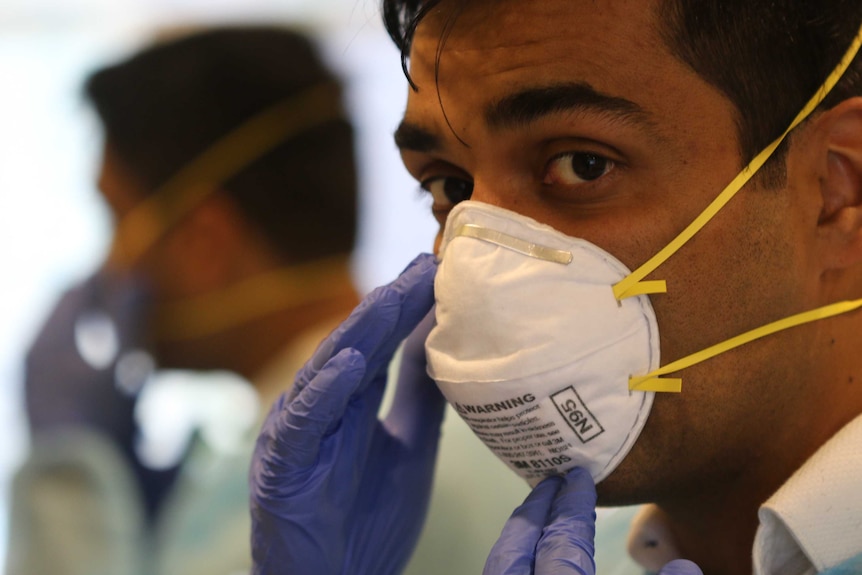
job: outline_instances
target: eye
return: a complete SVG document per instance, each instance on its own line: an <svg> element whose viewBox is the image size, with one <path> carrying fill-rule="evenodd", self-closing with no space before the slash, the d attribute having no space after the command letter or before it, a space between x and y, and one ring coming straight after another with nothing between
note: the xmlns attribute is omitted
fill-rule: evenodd
<svg viewBox="0 0 862 575"><path fill-rule="evenodd" d="M548 166L543 183L550 184L574 185L595 180L603 176L613 169L614 161L597 154L581 152L570 152L558 156L552 159Z"/></svg>
<svg viewBox="0 0 862 575"><path fill-rule="evenodd" d="M473 189L473 182L461 178L451 177L437 177L424 180L421 184L421 187L430 193L433 199L433 210L446 210L450 209L455 205L463 201L470 199Z"/></svg>

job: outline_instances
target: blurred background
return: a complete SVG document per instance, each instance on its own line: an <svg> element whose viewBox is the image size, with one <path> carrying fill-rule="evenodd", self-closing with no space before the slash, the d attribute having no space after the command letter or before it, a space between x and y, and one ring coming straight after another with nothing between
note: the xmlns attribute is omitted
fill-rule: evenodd
<svg viewBox="0 0 862 575"><path fill-rule="evenodd" d="M23 354L61 290L90 272L105 255L112 222L94 186L103 137L80 92L83 79L93 69L123 57L151 39L154 33L165 28L194 28L223 23L265 23L301 25L318 39L332 67L348 82L348 103L356 129L361 198L359 242L353 265L355 281L363 292L392 279L419 251L429 251L436 228L427 199L419 193L417 184L405 173L391 138L403 110L406 92L398 54L382 27L376 2L363 0L3 0L0 5L0 264L4 279L0 307L0 566L6 553L9 479L28 451L21 391Z"/></svg>

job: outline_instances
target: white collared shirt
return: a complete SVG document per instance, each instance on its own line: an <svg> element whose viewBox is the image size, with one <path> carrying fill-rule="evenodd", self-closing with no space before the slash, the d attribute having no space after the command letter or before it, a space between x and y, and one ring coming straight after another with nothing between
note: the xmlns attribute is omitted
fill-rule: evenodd
<svg viewBox="0 0 862 575"><path fill-rule="evenodd" d="M862 552L862 416L859 416L843 428L825 444L762 506L759 512L760 525L755 539L754 554L755 575L792 574L807 575L833 567Z"/></svg>
<svg viewBox="0 0 862 575"><path fill-rule="evenodd" d="M812 575L840 564L862 552L862 414L844 427L827 442L772 496L761 507L758 514L760 522L753 547L753 575ZM661 512L652 504L641 508L632 520L628 548L630 556L647 571L655 572L668 561L680 558Z"/></svg>

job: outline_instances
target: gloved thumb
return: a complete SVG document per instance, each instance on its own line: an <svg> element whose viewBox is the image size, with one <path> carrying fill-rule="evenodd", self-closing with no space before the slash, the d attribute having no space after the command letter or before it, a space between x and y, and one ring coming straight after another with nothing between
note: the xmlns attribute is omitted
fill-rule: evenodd
<svg viewBox="0 0 862 575"><path fill-rule="evenodd" d="M398 437L408 446L419 446L439 437L440 429L444 414L445 400L433 380L427 375L424 342L435 321L433 308L419 324L405 341L399 367L398 384L392 405L386 418L386 426L394 436Z"/></svg>
<svg viewBox="0 0 862 575"><path fill-rule="evenodd" d="M558 573L569 573L581 575L595 575L596 569L594 560L595 548L596 492L593 480L589 472L582 468L574 468L565 475L564 481L553 502L548 519L536 548L536 556L535 575L552 575Z"/></svg>

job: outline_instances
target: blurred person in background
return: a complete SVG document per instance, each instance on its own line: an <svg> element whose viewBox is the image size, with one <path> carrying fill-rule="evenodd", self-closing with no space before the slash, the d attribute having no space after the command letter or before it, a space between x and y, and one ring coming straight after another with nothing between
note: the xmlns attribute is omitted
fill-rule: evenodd
<svg viewBox="0 0 862 575"><path fill-rule="evenodd" d="M349 271L356 226L356 180L352 127L341 105L341 82L322 61L308 36L276 27L246 26L208 30L154 44L128 59L94 73L86 82L85 92L104 128L105 142L98 186L117 224L109 254L96 272L62 296L27 353L25 395L32 450L14 479L7 574L246 573L250 567L247 471L258 419L236 417L231 450L217 449L198 435L173 465L153 467L142 454L142 424L135 414L157 368L236 373L253 385L258 404L268 406L322 339L358 302ZM157 408L156 433L174 424L169 402ZM221 406L221 417L242 411L242 395Z"/></svg>

